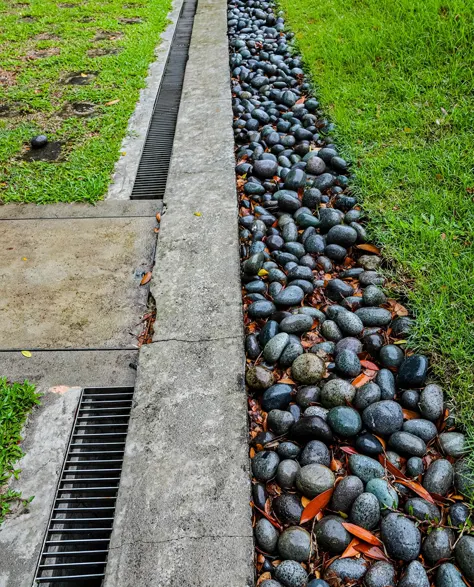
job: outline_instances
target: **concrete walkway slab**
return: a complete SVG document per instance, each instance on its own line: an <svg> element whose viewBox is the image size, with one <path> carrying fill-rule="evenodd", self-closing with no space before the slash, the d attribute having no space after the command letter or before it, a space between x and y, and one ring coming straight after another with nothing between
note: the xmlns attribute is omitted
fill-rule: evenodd
<svg viewBox="0 0 474 587"><path fill-rule="evenodd" d="M147 290L139 285L143 273L152 267L156 236L154 232L155 217L97 218L67 218L20 220L6 220L1 223L0 242L0 281L2 285L2 295L0 301L0 350L13 349L84 348L129 348L137 344L133 334L140 330L139 321L147 306Z"/></svg>
<svg viewBox="0 0 474 587"><path fill-rule="evenodd" d="M21 474L19 480L14 480L9 487L13 490L22 492L23 498L35 497L26 510L21 505L10 515L0 527L0 587L32 587L36 567L46 531L58 481L61 471L80 395L80 388L73 388L64 393L46 393L42 398L40 407L35 409L24 432L25 438L22 447L26 454L18 464Z"/></svg>

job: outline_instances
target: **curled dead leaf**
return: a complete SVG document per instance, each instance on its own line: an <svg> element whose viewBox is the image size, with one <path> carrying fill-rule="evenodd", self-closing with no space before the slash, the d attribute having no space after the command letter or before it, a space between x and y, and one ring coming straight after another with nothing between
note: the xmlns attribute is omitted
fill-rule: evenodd
<svg viewBox="0 0 474 587"><path fill-rule="evenodd" d="M361 540L375 546L382 546L382 541L377 537L366 529L354 524L346 522L342 522L343 527L351 534L355 536Z"/></svg>
<svg viewBox="0 0 474 587"><path fill-rule="evenodd" d="M151 271L147 271L143 276L140 282L140 285L144 285L150 282L150 281L152 277L152 273Z"/></svg>
<svg viewBox="0 0 474 587"><path fill-rule="evenodd" d="M356 248L376 254L380 254L380 249L373 245L365 243L357 245L356 244Z"/></svg>
<svg viewBox="0 0 474 587"><path fill-rule="evenodd" d="M300 524L303 524L311 520L317 516L328 504L331 499L334 488L330 488L319 495L312 500L310 502L305 508L302 513L300 521Z"/></svg>

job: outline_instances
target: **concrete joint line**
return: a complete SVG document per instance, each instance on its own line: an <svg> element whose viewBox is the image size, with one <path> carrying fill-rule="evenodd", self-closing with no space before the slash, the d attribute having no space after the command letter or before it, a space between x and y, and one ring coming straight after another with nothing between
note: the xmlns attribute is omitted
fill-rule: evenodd
<svg viewBox="0 0 474 587"><path fill-rule="evenodd" d="M252 535L216 535L204 534L199 536L185 536L176 538L172 538L164 540L155 541L137 540L130 542L126 542L116 546L110 547L109 551L110 550L120 550L125 547L130 546L137 544L144 544L153 545L166 544L186 540L216 539L216 540L228 538L233 539L231 538L245 539L252 538Z"/></svg>
<svg viewBox="0 0 474 587"><path fill-rule="evenodd" d="M233 335L235 336L215 337L211 338L191 339L167 338L157 339L153 340L152 344L163 342L174 342L191 343L210 342L226 340L242 340L242 335Z"/></svg>

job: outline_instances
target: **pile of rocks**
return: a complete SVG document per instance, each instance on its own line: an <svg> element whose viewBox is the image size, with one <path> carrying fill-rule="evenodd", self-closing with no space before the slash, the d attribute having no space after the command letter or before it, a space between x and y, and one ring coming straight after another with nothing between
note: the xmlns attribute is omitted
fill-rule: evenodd
<svg viewBox="0 0 474 587"><path fill-rule="evenodd" d="M378 248L368 244L362 212L348 186L349 165L339 154L330 136L332 124L323 116L306 80L299 56L292 50L281 12L276 15L273 2L230 0L227 14L230 39L237 183L240 197L240 229L246 341L257 570L261 587L320 587L362 582L369 587L399 586L406 587L461 587L474 579L474 537L471 533L470 506L463 500L473 489L463 457L466 451L464 434L456 431L440 386L429 381L428 357L404 351L404 342L413 324L402 305L386 297Z"/></svg>

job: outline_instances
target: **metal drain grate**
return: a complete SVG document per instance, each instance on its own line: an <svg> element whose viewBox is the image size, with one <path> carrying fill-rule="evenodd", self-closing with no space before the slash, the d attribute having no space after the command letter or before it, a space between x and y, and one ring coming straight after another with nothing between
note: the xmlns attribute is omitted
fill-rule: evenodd
<svg viewBox="0 0 474 587"><path fill-rule="evenodd" d="M112 388L87 388L83 390L72 432L38 566L36 580L41 585L76 587L82 586L99 587L104 577L110 537L114 520L115 504L119 485L134 388L128 387Z"/></svg>
<svg viewBox="0 0 474 587"><path fill-rule="evenodd" d="M177 119L190 43L197 0L184 0L180 15L177 22L173 39L154 108L132 192L131 199L163 199L165 191L171 157Z"/></svg>

